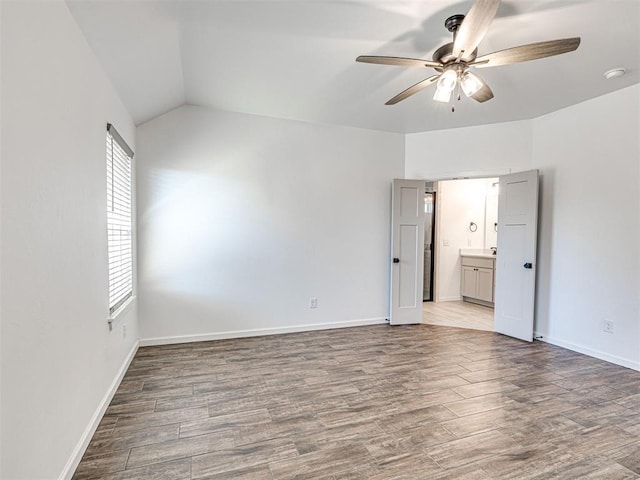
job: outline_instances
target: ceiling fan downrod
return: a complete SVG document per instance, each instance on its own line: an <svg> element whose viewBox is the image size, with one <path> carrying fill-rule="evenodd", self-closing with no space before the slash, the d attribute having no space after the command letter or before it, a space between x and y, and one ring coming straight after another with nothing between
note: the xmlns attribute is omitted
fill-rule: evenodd
<svg viewBox="0 0 640 480"><path fill-rule="evenodd" d="M449 32L453 33L453 41L455 42L457 32L458 28L462 25L465 15L460 14L456 14L449 17L445 20L445 27Z"/></svg>
<svg viewBox="0 0 640 480"><path fill-rule="evenodd" d="M450 16L446 19L444 25L447 30L453 34L453 38L452 42L443 45L436 50L433 55L433 61L443 64L460 63L460 59L455 55L453 54L454 46L457 36L458 31L463 22L465 15L459 14ZM466 63L472 62L477 56L477 48L476 48L465 62Z"/></svg>

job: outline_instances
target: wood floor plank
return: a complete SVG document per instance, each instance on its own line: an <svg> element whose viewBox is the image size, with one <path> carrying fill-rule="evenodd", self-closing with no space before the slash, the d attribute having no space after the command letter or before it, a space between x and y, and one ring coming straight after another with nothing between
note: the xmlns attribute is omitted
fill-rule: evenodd
<svg viewBox="0 0 640 480"><path fill-rule="evenodd" d="M510 410L503 408L498 408L457 418L439 423L440 425L450 432L457 438L461 438L496 429L513 421L518 417L518 414Z"/></svg>
<svg viewBox="0 0 640 480"><path fill-rule="evenodd" d="M272 461L269 465L274 478L285 480L297 479L328 478L335 476L342 477L352 470L365 469L371 465L373 459L367 450L361 444L355 443L346 447L341 446L328 449L319 450L280 461Z"/></svg>
<svg viewBox="0 0 640 480"><path fill-rule="evenodd" d="M640 441L624 446L607 453L606 456L615 461L629 470L640 476Z"/></svg>
<svg viewBox="0 0 640 480"><path fill-rule="evenodd" d="M121 450L129 450L134 447L139 446L165 442L178 439L179 437L179 423L166 425L156 426L128 432L123 432L119 430L115 430L106 434L96 434L92 439L87 449L85 454L90 455L95 455L107 452L113 452Z"/></svg>
<svg viewBox="0 0 640 480"><path fill-rule="evenodd" d="M482 460L486 458L493 457L512 446L512 440L506 435L495 430L481 433L439 445L428 450L429 456L443 468L451 468L465 465Z"/></svg>
<svg viewBox="0 0 640 480"><path fill-rule="evenodd" d="M144 466L171 460L192 457L190 458L216 451L226 450L234 446L232 431L221 431L214 434L202 435L196 437L182 438L173 441L169 441L131 448L126 467L128 469Z"/></svg>
<svg viewBox="0 0 640 480"><path fill-rule="evenodd" d="M578 455L567 450L547 443L543 442L533 446L524 446L516 444L492 457L478 462L482 469L490 475L492 479L498 478L505 480L528 480L540 478L554 479L552 478L565 478L556 476L552 472L558 472L584 459L583 455Z"/></svg>
<svg viewBox="0 0 640 480"><path fill-rule="evenodd" d="M84 455L71 480L82 480L96 478L108 473L124 470L129 454L129 450L125 450L113 451L109 450L95 454Z"/></svg>
<svg viewBox="0 0 640 480"><path fill-rule="evenodd" d="M295 445L287 439L278 438L252 444L244 445L232 449L222 450L192 457L192 479L199 479L213 475L220 474L244 468L252 467L267 463L277 462L281 460L293 461L298 455Z"/></svg>
<svg viewBox="0 0 640 480"><path fill-rule="evenodd" d="M483 306L463 301L452 301L450 302L424 302L423 307L423 323L427 324L480 330L493 331L494 316L494 312L493 308Z"/></svg>
<svg viewBox="0 0 640 480"><path fill-rule="evenodd" d="M229 414L212 416L206 419L199 419L192 421L182 422L180 426L180 438L192 437L214 432L220 430L226 430L249 426L253 428L258 428L262 425L271 423L272 419L267 409L262 409L252 410Z"/></svg>
<svg viewBox="0 0 640 480"><path fill-rule="evenodd" d="M191 458L183 458L178 460L153 464L151 465L132 469L109 473L101 473L98 478L101 480L191 480Z"/></svg>
<svg viewBox="0 0 640 480"><path fill-rule="evenodd" d="M494 393L448 403L443 406L459 417L470 415L477 413L485 412L507 406L515 402L507 396L501 393Z"/></svg>
<svg viewBox="0 0 640 480"><path fill-rule="evenodd" d="M184 422L189 422L197 420L205 420L209 418L208 407L197 407L195 408L188 408L164 412L149 412L134 414L124 414L119 416L115 431L123 432L137 430L155 426L165 425Z"/></svg>
<svg viewBox="0 0 640 480"><path fill-rule="evenodd" d="M227 470L221 473L207 475L201 478L201 480L275 480L267 463L262 464L256 465L249 467L241 468L233 470Z"/></svg>

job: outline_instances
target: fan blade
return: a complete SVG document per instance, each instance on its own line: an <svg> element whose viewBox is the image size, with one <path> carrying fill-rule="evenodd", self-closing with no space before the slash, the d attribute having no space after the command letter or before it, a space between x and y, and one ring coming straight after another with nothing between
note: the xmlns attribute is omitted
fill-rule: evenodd
<svg viewBox="0 0 640 480"><path fill-rule="evenodd" d="M483 84L482 88L477 92L470 97L481 103L483 103L493 98L494 95L491 89L488 85L484 80L480 78Z"/></svg>
<svg viewBox="0 0 640 480"><path fill-rule="evenodd" d="M355 61L359 62L377 64L413 67L425 67L438 68L443 67L443 63L419 59L399 57L379 56L358 56Z"/></svg>
<svg viewBox="0 0 640 480"><path fill-rule="evenodd" d="M440 78L440 75L435 75L413 85L392 98L385 103L385 105L393 105L403 100L425 88L434 83Z"/></svg>
<svg viewBox="0 0 640 480"><path fill-rule="evenodd" d="M496 14L501 0L476 0L474 3L455 34L455 39L452 53L457 59L468 60L473 52L486 34L492 21Z"/></svg>
<svg viewBox="0 0 640 480"><path fill-rule="evenodd" d="M511 48L495 52L478 57L471 65L481 68L498 66L528 61L557 55L574 51L577 49L581 41L580 37L570 38L540 42Z"/></svg>

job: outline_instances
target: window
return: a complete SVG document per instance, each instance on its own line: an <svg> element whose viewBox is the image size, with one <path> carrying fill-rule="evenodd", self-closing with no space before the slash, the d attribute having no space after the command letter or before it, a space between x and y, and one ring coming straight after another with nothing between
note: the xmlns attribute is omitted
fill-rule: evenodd
<svg viewBox="0 0 640 480"><path fill-rule="evenodd" d="M109 311L111 315L121 307L133 294L133 260L132 237L132 197L131 192L132 174L131 170L132 164L133 152L111 124L107 124L106 142L107 178L107 228L108 250L109 302Z"/></svg>

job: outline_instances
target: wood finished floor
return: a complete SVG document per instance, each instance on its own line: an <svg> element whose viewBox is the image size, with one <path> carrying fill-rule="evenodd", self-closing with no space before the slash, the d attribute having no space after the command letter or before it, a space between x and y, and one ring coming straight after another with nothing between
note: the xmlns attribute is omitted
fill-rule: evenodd
<svg viewBox="0 0 640 480"><path fill-rule="evenodd" d="M167 346L140 348L74 475L73 479L172 479L358 479L377 480L410 479L459 480L482 479L640 479L640 373L543 343L527 344L490 332L426 325L397 327L375 326Z"/></svg>
<svg viewBox="0 0 640 480"><path fill-rule="evenodd" d="M492 308L468 302L460 301L449 301L445 302L423 302L423 323L433 325L437 325L490 331L494 331L494 309Z"/></svg>

